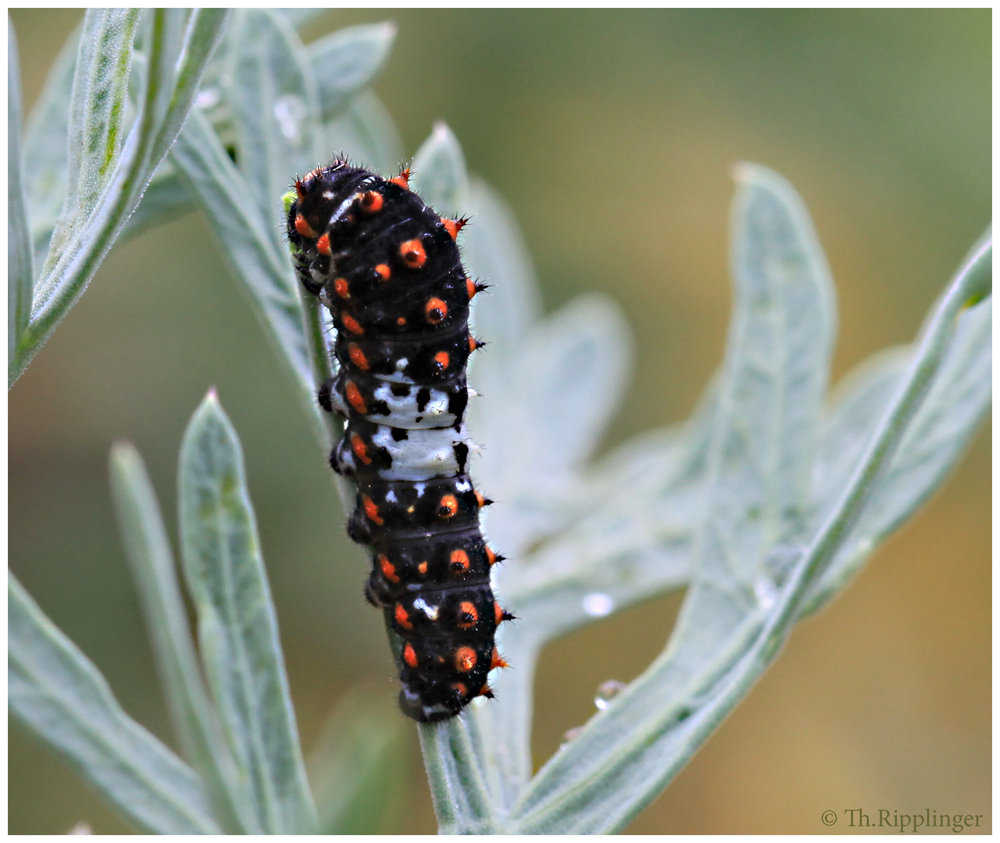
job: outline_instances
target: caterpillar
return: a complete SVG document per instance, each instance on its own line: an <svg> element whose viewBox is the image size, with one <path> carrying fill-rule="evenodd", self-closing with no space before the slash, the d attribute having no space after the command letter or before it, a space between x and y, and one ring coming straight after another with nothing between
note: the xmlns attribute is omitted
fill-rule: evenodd
<svg viewBox="0 0 1000 843"><path fill-rule="evenodd" d="M334 355L339 371L318 390L321 408L346 419L345 429L330 458L332 469L356 483L356 503L346 528L353 541L370 547L372 570L364 592L369 602L382 610L402 645L396 654L402 688L399 696L401 711L421 723L453 718L476 696L493 697L486 675L505 664L494 643L497 626L514 617L499 606L490 587L490 566L503 559L486 544L479 525L480 509L490 503L473 485L467 469L472 447L463 418L470 393L465 373L469 355L483 345L468 330L470 300L486 287L467 276L460 259L456 238L467 220L440 217L409 189L409 169L390 180L339 159L298 179L286 198L287 232L299 281L329 309L336 332Z"/></svg>

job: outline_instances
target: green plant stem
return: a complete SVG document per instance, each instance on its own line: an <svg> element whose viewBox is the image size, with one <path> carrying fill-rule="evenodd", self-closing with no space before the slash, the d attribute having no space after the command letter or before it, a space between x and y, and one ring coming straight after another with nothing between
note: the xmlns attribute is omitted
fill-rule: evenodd
<svg viewBox="0 0 1000 843"><path fill-rule="evenodd" d="M499 833L503 830L494 814L489 794L479 770L478 762L466 724L460 721L448 721L434 724L422 724L419 729L420 743L441 834L467 833L486 834Z"/></svg>

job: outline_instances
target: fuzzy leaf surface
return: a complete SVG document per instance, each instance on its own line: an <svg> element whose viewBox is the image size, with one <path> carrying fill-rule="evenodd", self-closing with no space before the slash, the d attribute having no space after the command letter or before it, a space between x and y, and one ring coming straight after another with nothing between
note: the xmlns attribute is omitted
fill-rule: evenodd
<svg viewBox="0 0 1000 843"><path fill-rule="evenodd" d="M103 676L78 648L50 621L10 572L8 576L8 621L9 643L8 692L10 711L41 740L57 752L133 824L144 833L171 834L219 834L205 798L203 784L194 772L151 734L124 713Z"/></svg>
<svg viewBox="0 0 1000 843"><path fill-rule="evenodd" d="M181 446L179 492L182 553L186 583L196 608L201 659L222 721L223 735L241 776L246 778L259 823L267 833L303 833L315 829L315 812L306 780L278 635L277 623L264 568L254 514L249 499L241 449L234 429L211 392L192 417Z"/></svg>
<svg viewBox="0 0 1000 843"><path fill-rule="evenodd" d="M252 813L244 807L250 802L238 787L234 764L222 741L201 673L174 562L160 508L140 455L131 444L119 443L112 449L110 467L111 489L125 552L138 591L161 681L173 724L184 752L206 783L215 813L227 833L261 832Z"/></svg>

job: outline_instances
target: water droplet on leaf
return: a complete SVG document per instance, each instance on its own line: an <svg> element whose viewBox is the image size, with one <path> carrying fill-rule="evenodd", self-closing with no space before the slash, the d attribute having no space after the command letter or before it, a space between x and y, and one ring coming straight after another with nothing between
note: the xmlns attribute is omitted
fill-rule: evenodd
<svg viewBox="0 0 1000 843"><path fill-rule="evenodd" d="M307 113L306 104L301 98L295 95L288 94L280 97L274 102L274 115L278 122L282 133L289 142L295 145L302 145L302 126Z"/></svg>
<svg viewBox="0 0 1000 843"><path fill-rule="evenodd" d="M216 86L212 86L201 89L197 94L194 101L194 107L205 110L212 108L219 104L221 100L221 91Z"/></svg>
<svg viewBox="0 0 1000 843"><path fill-rule="evenodd" d="M587 615L594 617L603 617L611 613L614 607L614 603L611 597L607 594L594 592L586 595L582 601L582 608Z"/></svg>
<svg viewBox="0 0 1000 843"><path fill-rule="evenodd" d="M610 704L612 699L618 695L626 687L626 683L616 680L608 680L600 684L595 695L595 706L600 710L605 710Z"/></svg>
<svg viewBox="0 0 1000 843"><path fill-rule="evenodd" d="M566 731L563 736L559 749L563 749L572 741L579 736L583 729L583 726L577 726Z"/></svg>

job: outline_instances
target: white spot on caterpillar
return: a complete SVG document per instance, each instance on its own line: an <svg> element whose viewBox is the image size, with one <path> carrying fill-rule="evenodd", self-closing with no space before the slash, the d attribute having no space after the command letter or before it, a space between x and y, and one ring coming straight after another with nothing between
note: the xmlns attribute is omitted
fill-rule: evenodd
<svg viewBox="0 0 1000 843"><path fill-rule="evenodd" d="M467 480L463 480L456 483L456 490L459 492L463 492L470 491L472 488L471 483Z"/></svg>
<svg viewBox="0 0 1000 843"><path fill-rule="evenodd" d="M413 604L414 608L421 611L432 621L436 621L438 617L440 606L430 606L421 596Z"/></svg>
<svg viewBox="0 0 1000 843"><path fill-rule="evenodd" d="M385 498L386 502L394 503L397 502L397 498L395 494L394 490L390 489L386 494Z"/></svg>

